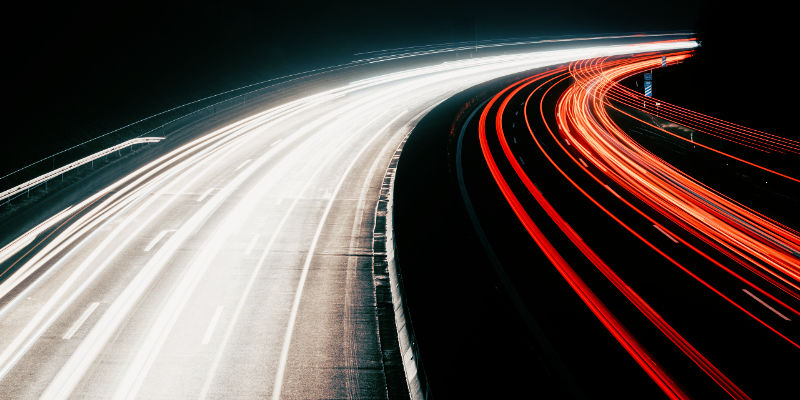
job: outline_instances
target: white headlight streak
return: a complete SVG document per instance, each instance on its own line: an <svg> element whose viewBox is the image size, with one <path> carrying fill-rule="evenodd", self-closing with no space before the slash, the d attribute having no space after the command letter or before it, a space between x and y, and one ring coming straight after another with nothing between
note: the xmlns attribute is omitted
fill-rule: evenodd
<svg viewBox="0 0 800 400"><path fill-rule="evenodd" d="M335 291L345 285L337 280L342 257L359 250L349 248L356 204L373 204L379 185L367 175L376 159L386 159L424 111L457 92L498 77L584 58L692 48L694 41L670 41L628 45L607 45L476 58L420 67L366 79L290 101L201 136L138 169L98 193L87 193L86 200L70 207L0 250L0 259L7 265L21 249L29 247L42 232L73 216L73 221L44 243L0 285L0 393L12 397L59 399L71 396L128 398L157 396L169 398L281 396L301 383L293 368L305 362L297 352L319 353L341 338L341 314L330 310L343 301ZM308 361L331 374L338 373L335 354ZM304 397L320 397L326 394L323 386L306 385ZM329 397L347 397L338 391Z"/></svg>

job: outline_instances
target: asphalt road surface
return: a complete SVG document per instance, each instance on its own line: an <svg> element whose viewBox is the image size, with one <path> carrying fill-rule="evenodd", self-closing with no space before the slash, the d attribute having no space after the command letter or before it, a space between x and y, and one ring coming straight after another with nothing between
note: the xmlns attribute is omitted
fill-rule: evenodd
<svg viewBox="0 0 800 400"><path fill-rule="evenodd" d="M584 304L584 312L563 316L565 305L538 313L543 320L556 320L562 331L559 338L550 331L552 345L591 395L608 383L591 381L592 372L580 371L577 360L619 371L646 394L645 380L669 398L785 398L793 393L800 347L797 280L800 264L800 241L796 230L747 205L753 196L747 194L761 187L777 199L795 199L774 210L778 215L796 210L797 178L790 175L792 164L752 162L753 157L768 151L774 159L797 162L798 143L684 111L668 113L668 105L660 104L661 121L641 111L655 113L655 101L612 86L624 77L662 66L661 54L638 57L589 60L538 74L507 87L490 100L475 116L472 152L481 152L480 163L493 177L488 186L500 192L531 245L518 249L507 249L517 231L505 229L488 210L476 207L480 221L504 263L505 272L528 305L546 302L545 291L569 291ZM718 170L714 179L737 189L722 194L658 158L659 152L702 176L703 165L721 162L729 167ZM597 336L602 329L610 340L604 345L618 350L604 357L585 346L586 335ZM467 177L466 184L472 194L490 190L482 176ZM675 63L687 55L679 52L666 55L664 62ZM624 132L638 130L636 143ZM684 126L669 122L682 115ZM588 321L576 324L565 319ZM630 370L637 365L640 376Z"/></svg>
<svg viewBox="0 0 800 400"><path fill-rule="evenodd" d="M242 397L302 398L385 397L387 393L377 334L372 273L372 226L374 207L388 159L425 111L457 92L499 76L590 57L689 47L694 44L669 42L631 46L590 46L565 50L471 59L422 67L364 80L290 101L203 135L126 176L99 193L85 193L86 201L71 206L37 231L22 236L1 251L2 270L13 269L0 285L0 390L4 398L219 398Z"/></svg>

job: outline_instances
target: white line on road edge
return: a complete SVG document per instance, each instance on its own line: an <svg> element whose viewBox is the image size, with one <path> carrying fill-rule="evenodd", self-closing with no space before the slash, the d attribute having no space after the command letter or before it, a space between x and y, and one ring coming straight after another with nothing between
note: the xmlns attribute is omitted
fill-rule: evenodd
<svg viewBox="0 0 800 400"><path fill-rule="evenodd" d="M92 314L99 305L99 302L92 302L83 313L63 335L61 339L67 340L71 339L78 330Z"/></svg>
<svg viewBox="0 0 800 400"><path fill-rule="evenodd" d="M205 191L202 195L198 197L196 201L199 202L201 202L207 198L215 188L209 188L209 189Z"/></svg>
<svg viewBox="0 0 800 400"><path fill-rule="evenodd" d="M151 241L144 249L145 252L148 252L154 248L158 243L167 233L172 232L172 230L163 230L154 238Z"/></svg>
<svg viewBox="0 0 800 400"><path fill-rule="evenodd" d="M222 312L224 306L217 306L214 314L206 330L202 340L202 345L206 345L209 343Z"/></svg>
<svg viewBox="0 0 800 400"><path fill-rule="evenodd" d="M401 117L406 114L407 110L405 110L396 116L373 136L360 150L354 157L343 173L337 184L320 220L304 263L292 306L286 332L283 341L283 345L276 374L272 396L272 400L278 400L280 397L290 344L292 339L294 327L298 312L304 286L315 250L326 221L337 195L353 167L372 142Z"/></svg>
<svg viewBox="0 0 800 400"><path fill-rule="evenodd" d="M386 263L386 271L389 277L389 287L393 308L394 324L397 335L397 345L400 352L401 362L406 385L411 400L419 400L424 399L424 395L418 372L417 364L418 360L413 357L412 336L406 323L406 317L404 313L403 296L400 291L398 273L394 255L393 238L393 220L392 216L394 191L394 180L396 176L397 164L392 167L392 163L395 157L399 159L399 155L414 128L409 125L410 129L395 151L384 174L384 181L389 178L388 189L385 195L381 194L375 206L375 219L379 216L378 208L381 201L386 201L385 222L385 255L383 259ZM425 115L440 105L444 100L433 104L415 117L410 121L418 121ZM373 231L373 257L375 254L375 231ZM373 229L377 228L377 221L373 221ZM373 263L377 262L373 258Z"/></svg>
<svg viewBox="0 0 800 400"><path fill-rule="evenodd" d="M272 237L261 255L256 267L251 275L243 292L238 302L233 315L228 325L220 345L206 377L205 382L198 397L199 400L203 400L207 397L209 390L222 356L224 350L232 334L234 328L243 309L246 300L254 284L257 277L265 264L266 258L289 217L301 198L298 196L291 204L278 224ZM302 192L311 184L312 179L308 179ZM320 168L314 175L321 171Z"/></svg>
<svg viewBox="0 0 800 400"><path fill-rule="evenodd" d="M260 234L255 234L248 245L245 252L245 255L250 255L260 237Z"/></svg>
<svg viewBox="0 0 800 400"><path fill-rule="evenodd" d="M242 168L252 161L252 159L247 159L238 166L235 170L236 171L240 170Z"/></svg>
<svg viewBox="0 0 800 400"><path fill-rule="evenodd" d="M790 319L762 300L747 290L746 289L742 289L742 291L757 301L765 307L772 311L774 313L781 317L783 319L787 321L791 321Z"/></svg>
<svg viewBox="0 0 800 400"><path fill-rule="evenodd" d="M277 139L277 140L273 142L273 143L268 146L271 147L272 147L276 145L282 141L282 139Z"/></svg>
<svg viewBox="0 0 800 400"><path fill-rule="evenodd" d="M396 345L400 352L401 363L407 389L411 400L420 400L424 398L418 376L417 361L413 356L413 350L410 345L412 343L403 309L403 299L398 286L397 272L394 260L392 239L392 216L394 179L396 175L396 163L392 166L395 158L399 159L399 154L410 135L410 131L397 147L384 174L384 186L389 179L387 193L382 191L376 204L373 225L373 241L372 246L373 256L378 256L375 251L378 229L379 206L382 201L387 202L384 217L385 224L383 232L385 239L384 247L385 253L381 258L386 264L386 272L389 277L389 288L393 310L393 319L395 330L397 334ZM424 111L423 115L442 103L440 101ZM373 257L373 270L378 261L378 257ZM380 341L381 351L387 345Z"/></svg>

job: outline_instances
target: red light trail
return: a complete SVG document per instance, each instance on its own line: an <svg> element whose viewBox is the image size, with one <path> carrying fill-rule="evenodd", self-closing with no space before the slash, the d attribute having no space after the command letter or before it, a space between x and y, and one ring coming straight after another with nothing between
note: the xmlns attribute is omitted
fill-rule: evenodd
<svg viewBox="0 0 800 400"><path fill-rule="evenodd" d="M800 346L782 327L758 317L688 265L684 265L615 214L576 182L554 159L541 143L531 126L529 103L535 93L542 93L539 108L541 120L555 143L574 164L628 208L645 219L674 243L683 245L733 278L777 304L780 311L752 296L785 320L789 320L780 310L800 317L797 307L788 304L800 300L800 235L794 230L722 194L666 162L635 141L613 120L608 111L615 110L623 116L684 141L688 139L642 119L637 113L650 113L658 107L657 117L744 148L767 152L800 154L800 143L710 117L643 96L618 84L625 78L661 66L661 54L650 53L628 58L599 58L573 62L569 66L532 76L508 86L486 104L479 122L479 140L484 159L499 189L528 233L568 284L625 350L670 398L687 398L686 394L569 264L537 225L520 196L530 196L583 256L644 316L672 343L732 398L747 399L748 395L686 339L631 287L587 244L538 188L507 140L503 127L504 112L513 99L526 89L530 90L523 107L526 126L538 149L559 174L601 211L651 249L704 287L796 348ZM797 178L711 146L692 142L698 147L792 182L800 182ZM549 92L570 79L571 83L559 97L555 107L556 130L548 124L543 101ZM692 56L687 52L666 54L670 65ZM509 182L520 182L528 193L518 194ZM697 240L713 249L713 254L692 243ZM506 163L514 173L504 173L500 165ZM490 124L490 112L495 112L494 124ZM669 220L669 226L659 222L656 218ZM490 133L497 134L490 143ZM623 189L616 192L610 185Z"/></svg>

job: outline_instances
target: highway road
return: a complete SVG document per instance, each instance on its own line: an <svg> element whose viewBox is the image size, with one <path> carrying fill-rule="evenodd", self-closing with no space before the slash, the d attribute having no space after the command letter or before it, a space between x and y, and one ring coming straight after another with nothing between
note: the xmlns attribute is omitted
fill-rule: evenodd
<svg viewBox="0 0 800 400"><path fill-rule="evenodd" d="M594 57L691 48L694 41L614 45L592 45L566 50L532 51L514 55L486 57L419 67L366 79L291 100L201 136L132 172L99 193L86 193L86 198L0 250L4 279L0 287L0 390L4 398L264 398L379 398L387 396L376 318L372 266L372 224L375 204L389 158L422 115L454 93L494 78L546 66Z"/></svg>
<svg viewBox="0 0 800 400"><path fill-rule="evenodd" d="M762 188L771 196L789 198L782 212L789 214L796 210L799 179L790 172L797 166L800 143L719 120L651 99L617 84L627 77L685 59L689 53L676 52L584 60L520 80L500 91L477 114L474 141L494 185L533 245L506 259L505 269L528 302L534 302L538 270L546 268L556 272L560 282L549 281L569 289L584 304L584 314L595 318L585 329L604 330L616 343L617 354L626 354L628 363L611 357L598 362L625 370L634 364L667 398L785 398L794 392L800 354L800 290L800 235L795 227L748 206L748 192ZM695 156L728 166L713 179L730 181L722 187L738 186L735 191L724 192L693 177L714 175L702 171L702 161L685 162ZM571 352L586 358L586 348L574 341L579 335L553 343L566 360ZM487 189L480 176L466 179L469 197ZM477 206L479 225L491 227L493 215ZM665 159L682 162L687 172L677 168Z"/></svg>

